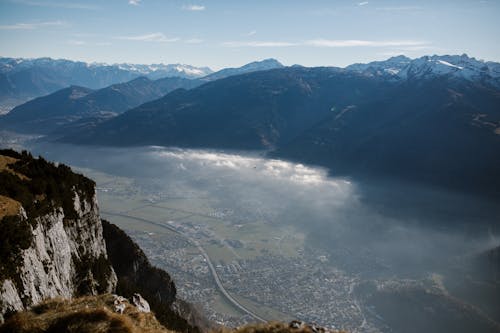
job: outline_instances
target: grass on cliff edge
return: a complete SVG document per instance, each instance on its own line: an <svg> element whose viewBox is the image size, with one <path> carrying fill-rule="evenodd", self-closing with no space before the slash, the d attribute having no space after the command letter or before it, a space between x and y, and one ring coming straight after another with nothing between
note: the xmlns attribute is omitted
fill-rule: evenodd
<svg viewBox="0 0 500 333"><path fill-rule="evenodd" d="M0 329L0 333L39 333L43 332L50 333L62 332L73 333L149 333L169 333L173 332L164 328L156 319L153 313L147 313L139 312L135 306L128 304L122 315L113 311L113 296L109 294L83 297L71 300L61 299L51 299L33 307L28 311L19 312L10 317Z"/></svg>
<svg viewBox="0 0 500 333"><path fill-rule="evenodd" d="M21 208L21 204L17 201L5 196L0 195L0 222L4 216L13 216L19 214Z"/></svg>
<svg viewBox="0 0 500 333"><path fill-rule="evenodd" d="M29 178L22 174L12 169L12 168L8 166L15 163L19 160L13 157L2 155L0 155L0 172L2 171L6 171L12 174L17 176L22 180L29 180Z"/></svg>
<svg viewBox="0 0 500 333"><path fill-rule="evenodd" d="M16 313L9 317L0 328L0 333L177 333L163 327L157 320L153 313L147 313L139 312L136 307L127 302L126 309L122 315L113 311L114 297L110 294L96 296L87 296L69 300L59 298L51 299L34 306L29 310ZM223 327L210 333L314 333L312 329L306 326L298 329L290 328L287 324L276 322L271 322L260 324L252 324L233 329ZM329 333L342 333L338 331L329 331Z"/></svg>

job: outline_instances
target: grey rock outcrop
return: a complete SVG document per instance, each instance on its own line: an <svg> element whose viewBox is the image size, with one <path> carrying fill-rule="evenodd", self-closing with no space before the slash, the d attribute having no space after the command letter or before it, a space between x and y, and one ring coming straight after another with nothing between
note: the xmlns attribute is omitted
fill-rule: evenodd
<svg viewBox="0 0 500 333"><path fill-rule="evenodd" d="M88 200L79 197L76 191L73 199L76 218L70 219L66 217L63 209L59 207L47 214L35 218L35 226L30 225L33 235L32 245L20 253L22 264L18 269L15 277L0 281L0 323L3 322L4 315L11 311L17 311L38 303L48 298L59 297L68 298L81 295L96 295L100 293L112 292L115 288L117 279L114 271L108 260L105 243L102 233L102 227L99 215L95 196ZM27 218L20 213L21 219Z"/></svg>
<svg viewBox="0 0 500 333"><path fill-rule="evenodd" d="M136 293L132 296L132 301L139 311L142 312L148 313L151 311L150 308L149 304L140 294Z"/></svg>

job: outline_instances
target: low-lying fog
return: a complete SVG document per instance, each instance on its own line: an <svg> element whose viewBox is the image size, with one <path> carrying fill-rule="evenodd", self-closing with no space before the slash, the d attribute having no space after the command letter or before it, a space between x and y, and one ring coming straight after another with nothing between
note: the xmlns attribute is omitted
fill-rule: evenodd
<svg viewBox="0 0 500 333"><path fill-rule="evenodd" d="M181 195L203 195L216 198L222 206L235 210L235 219L244 220L245 215L258 216L272 223L292 224L307 235L307 243L311 246L320 246L330 254L330 261L340 268L369 277L394 276L421 276L430 271L438 271L464 257L498 245L498 205L463 195L433 188L418 187L381 181L366 183L359 183L351 179L330 178L326 170L283 161L266 159L256 153L245 153L176 149L157 147L125 148L106 148L45 144L36 144L28 147L35 156L39 154L50 160L59 161L78 167L93 169L116 175L134 178L138 186L146 186L160 190L175 189Z"/></svg>

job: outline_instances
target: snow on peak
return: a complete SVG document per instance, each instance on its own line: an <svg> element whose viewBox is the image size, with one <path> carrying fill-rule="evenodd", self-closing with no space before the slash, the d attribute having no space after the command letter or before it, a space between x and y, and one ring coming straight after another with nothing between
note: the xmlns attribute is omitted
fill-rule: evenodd
<svg viewBox="0 0 500 333"><path fill-rule="evenodd" d="M163 64L163 63L147 65L139 64L121 63L123 64L113 64L119 69L133 72L148 76L149 78L156 79L166 77L171 77L178 76L190 78L195 78L204 76L212 72L209 68L205 67L197 67L189 65L181 64Z"/></svg>
<svg viewBox="0 0 500 333"><path fill-rule="evenodd" d="M404 56L398 56L390 58L384 61L377 61L364 64L352 64L345 69L371 76L387 76L394 80L406 80L414 78L420 78L438 76L448 76L473 81L480 80L483 82L488 82L493 85L500 87L500 63L481 61L463 54L461 55L440 55L425 56L415 59L411 59Z"/></svg>
<svg viewBox="0 0 500 333"><path fill-rule="evenodd" d="M206 75L204 71L198 68L190 66L184 65L177 65L175 68L178 72L188 74L186 75L198 76L202 76Z"/></svg>
<svg viewBox="0 0 500 333"><path fill-rule="evenodd" d="M388 59L383 61L376 61L365 64L359 63L350 65L345 68L348 70L352 70L363 73L367 75L384 75L382 74L396 75L409 63L411 62L411 59L403 55L399 55Z"/></svg>
<svg viewBox="0 0 500 333"><path fill-rule="evenodd" d="M451 67L457 68L461 70L465 68L463 67L459 67L461 66L454 65L446 61L442 60L438 60L438 62L444 65Z"/></svg>
<svg viewBox="0 0 500 333"><path fill-rule="evenodd" d="M476 80L482 78L497 80L500 76L499 74L494 72L494 66L463 54L460 56L456 55L430 56L426 56L412 60L408 67L403 71L401 73L403 77L418 77L436 75L448 75L461 78L468 80Z"/></svg>

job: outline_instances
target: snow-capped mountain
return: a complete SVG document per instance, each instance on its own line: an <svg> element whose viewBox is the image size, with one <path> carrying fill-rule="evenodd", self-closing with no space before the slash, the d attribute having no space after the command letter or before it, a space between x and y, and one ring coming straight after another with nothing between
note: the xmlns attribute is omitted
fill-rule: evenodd
<svg viewBox="0 0 500 333"><path fill-rule="evenodd" d="M108 70L119 70L134 73L154 79L165 77L171 77L175 76L189 78L198 78L212 73L213 71L207 67L198 67L182 64L152 64L150 65L125 63L121 64L89 63L62 59L40 58L33 59L19 58L0 58L0 73L14 73L33 68L56 69L63 70L81 69L85 68L96 71L105 69Z"/></svg>
<svg viewBox="0 0 500 333"><path fill-rule="evenodd" d="M481 61L464 54L460 56L455 55L453 56L448 55L440 56L425 56L414 60L397 74L401 78L424 77L430 75L451 75L473 81L476 80L500 79L500 72L498 72L498 68L499 64Z"/></svg>
<svg viewBox="0 0 500 333"><path fill-rule="evenodd" d="M382 61L376 61L365 64L359 63L353 64L346 67L346 69L371 75L396 75L403 69L410 64L412 60L406 56L400 55L401 56L392 57L386 60Z"/></svg>
<svg viewBox="0 0 500 333"><path fill-rule="evenodd" d="M189 65L183 64L158 64L146 65L130 64L126 63L124 64L118 64L114 65L121 69L126 70L132 72L138 73L152 79L156 79L166 77L170 77L199 78L214 73L211 69L207 67L197 67Z"/></svg>
<svg viewBox="0 0 500 333"><path fill-rule="evenodd" d="M203 77L213 72L209 67L197 67L180 64L155 64L151 65L125 64L119 64L87 63L62 59L40 58L35 59L13 58L0 58L0 113L4 112L33 98L49 94L72 85L84 86L93 89L100 89L115 84L127 82L141 76L145 76L154 80L169 77L177 77L191 79Z"/></svg>
<svg viewBox="0 0 500 333"><path fill-rule="evenodd" d="M346 67L347 70L351 70L372 76L378 76L383 75L398 79L428 78L438 75L445 75L465 79L471 81L480 81L484 83L490 83L500 88L500 63L481 61L462 53L462 55L424 56L413 60L404 56L393 57L385 61L378 61L365 64L356 64Z"/></svg>

